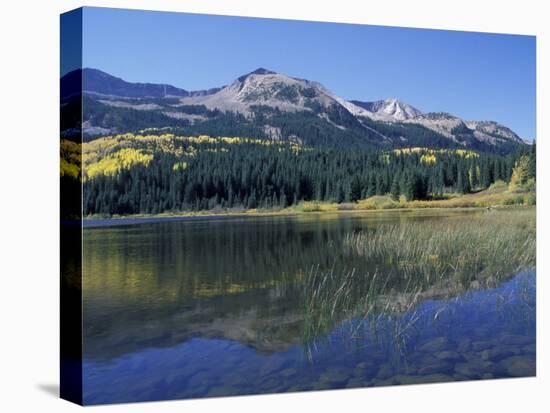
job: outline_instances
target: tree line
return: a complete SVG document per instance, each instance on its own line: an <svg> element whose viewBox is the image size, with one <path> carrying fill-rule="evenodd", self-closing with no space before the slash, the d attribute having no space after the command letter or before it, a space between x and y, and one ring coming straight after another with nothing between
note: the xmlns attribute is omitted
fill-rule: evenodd
<svg viewBox="0 0 550 413"><path fill-rule="evenodd" d="M395 200L404 197L408 200L438 198L448 192L468 193L486 188L498 180L510 182L516 162L522 157L530 162L529 173L534 177L535 146L522 148L507 156L465 153L457 151L415 152L384 151L367 149L313 148L293 150L287 145L260 145L252 143L227 145L226 150L202 150L199 144L195 155L183 159L174 153L159 151L147 165L136 164L113 175L100 175L84 181L83 192L83 215L104 214L116 214L157 213L169 211L195 211L219 208L283 208L304 201L353 202L376 195L391 195Z"/></svg>

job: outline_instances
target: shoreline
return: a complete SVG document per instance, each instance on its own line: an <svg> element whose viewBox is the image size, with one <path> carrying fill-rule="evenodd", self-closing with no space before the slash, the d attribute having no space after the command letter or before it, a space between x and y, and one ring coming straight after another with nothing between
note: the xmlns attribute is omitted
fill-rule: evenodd
<svg viewBox="0 0 550 413"><path fill-rule="evenodd" d="M82 219L82 228L95 228L113 226L121 226L163 222L167 222L190 221L188 222L223 220L246 218L277 217L312 216L329 215L364 214L370 215L380 213L411 213L423 211L473 211L511 209L518 209L535 208L535 205L496 205L494 206L470 206L466 207L460 206L436 206L368 209L353 209L302 211L295 208L290 208L279 210L248 210L240 212L230 212L212 213L209 211L189 213L184 212L180 213L141 214L122 216L100 217L86 217Z"/></svg>

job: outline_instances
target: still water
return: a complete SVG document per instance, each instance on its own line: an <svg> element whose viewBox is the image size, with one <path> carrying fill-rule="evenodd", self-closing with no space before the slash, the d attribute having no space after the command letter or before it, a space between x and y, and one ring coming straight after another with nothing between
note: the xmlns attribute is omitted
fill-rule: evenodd
<svg viewBox="0 0 550 413"><path fill-rule="evenodd" d="M293 217L266 217L138 222L123 226L92 225L84 230L83 288L84 336L84 403L91 404L233 395L531 376L535 375L535 265L521 269L507 261L482 270L492 272L487 283L471 278L450 285L447 280L424 277L425 268L410 272L406 259L379 259L360 250L357 234L369 239L380 239L380 244L368 244L368 248L382 248L376 257L400 257L404 253L383 238L404 227L426 228L460 230L462 223L479 222L479 226L493 225L482 212L425 212L420 213L402 212L358 214L316 214ZM479 249L485 255L498 253L489 247ZM525 248L525 240L520 239L517 248Z"/></svg>

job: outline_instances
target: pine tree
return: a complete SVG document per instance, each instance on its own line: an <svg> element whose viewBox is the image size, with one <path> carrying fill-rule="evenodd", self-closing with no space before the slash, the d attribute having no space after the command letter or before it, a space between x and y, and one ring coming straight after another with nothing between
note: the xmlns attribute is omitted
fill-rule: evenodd
<svg viewBox="0 0 550 413"><path fill-rule="evenodd" d="M490 165L488 160L486 160L482 163L480 180L483 188L488 188L491 184L493 182L492 177Z"/></svg>
<svg viewBox="0 0 550 413"><path fill-rule="evenodd" d="M470 180L471 182L471 188L474 189L478 187L479 185L479 179L477 169L477 165L475 164L473 164L471 168Z"/></svg>
<svg viewBox="0 0 550 413"><path fill-rule="evenodd" d="M404 195L407 200L411 200L414 199L415 189L415 181L414 177L411 172L406 172L406 173L402 175L402 178L400 184L400 192L403 196Z"/></svg>
<svg viewBox="0 0 550 413"><path fill-rule="evenodd" d="M370 174L368 183L367 188L367 194L366 192L367 198L374 196L375 194L376 196L376 177L374 174Z"/></svg>
<svg viewBox="0 0 550 413"><path fill-rule="evenodd" d="M338 184L337 187L337 191L336 202L339 204L345 201L345 195L341 184Z"/></svg>
<svg viewBox="0 0 550 413"><path fill-rule="evenodd" d="M392 198L392 199L397 200L399 199L400 193L400 180L399 176L395 176L392 182L391 188L390 191Z"/></svg>
<svg viewBox="0 0 550 413"><path fill-rule="evenodd" d="M248 209L253 209L257 207L257 201L255 192L254 190L248 199L247 206Z"/></svg>
<svg viewBox="0 0 550 413"><path fill-rule="evenodd" d="M457 175L457 179L455 187L456 192L464 194L464 184L463 179L464 177L461 171L459 170Z"/></svg>
<svg viewBox="0 0 550 413"><path fill-rule="evenodd" d="M360 180L358 176L354 176L351 183L350 188L350 193L349 197L350 201L355 202L357 202L361 197L362 185Z"/></svg>
<svg viewBox="0 0 550 413"><path fill-rule="evenodd" d="M463 184L462 193L464 193L466 194L471 192L471 187L470 180L468 172L468 170L464 168L463 170L462 168L463 180Z"/></svg>

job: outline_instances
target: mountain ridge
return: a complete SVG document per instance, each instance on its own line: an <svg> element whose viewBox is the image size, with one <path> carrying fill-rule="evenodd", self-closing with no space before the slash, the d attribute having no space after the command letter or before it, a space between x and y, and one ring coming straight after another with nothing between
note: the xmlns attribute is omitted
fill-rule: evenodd
<svg viewBox="0 0 550 413"><path fill-rule="evenodd" d="M387 99L367 102L355 100L349 101L352 103L372 113L373 118L380 120L401 121L411 119L416 117L422 113L421 111L410 105L395 98L389 98Z"/></svg>
<svg viewBox="0 0 550 413"><path fill-rule="evenodd" d="M129 82L100 70L92 68L84 68L81 70L76 70L68 73L62 78L71 78L72 81L77 78L81 79L82 91L89 93L94 93L99 95L106 96L129 98L147 98L170 97L181 97L204 94L213 93L217 92L220 88L213 88L204 90L190 91L167 84L161 84L145 82ZM61 97L67 98L74 93L74 85L72 88L62 87Z"/></svg>
<svg viewBox="0 0 550 413"><path fill-rule="evenodd" d="M347 100L335 94L319 82L293 77L261 67L235 79L227 85L199 91L191 91L166 84L142 83L132 83L96 69L86 68L81 71L83 92L89 107L93 107L93 112L103 112L103 116L85 118L84 134L94 135L93 131L116 133L132 127L130 119L135 116L136 111L153 119L152 124L201 130L199 125L211 126L217 117L219 123L232 116L244 116L239 122L250 123L252 130L264 131L255 133L274 139L287 139L292 136L300 139L302 133L312 134L288 125L302 122L305 128L317 128L329 140L330 133L340 136L341 144L350 141L374 145L404 146L418 143L418 136L428 147L433 140L435 147L450 146L499 151L502 146L508 153L513 146L526 143L509 128L491 120L464 120L454 115L441 112L424 113L413 106L394 98L375 101ZM72 71L61 79L62 98L69 98L78 84L75 80L78 76ZM239 130L238 125L229 125L227 120L225 129L220 127L220 132ZM113 120L104 113L110 110L120 115Z"/></svg>

